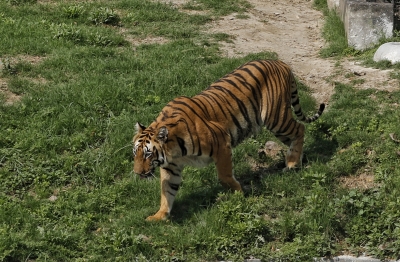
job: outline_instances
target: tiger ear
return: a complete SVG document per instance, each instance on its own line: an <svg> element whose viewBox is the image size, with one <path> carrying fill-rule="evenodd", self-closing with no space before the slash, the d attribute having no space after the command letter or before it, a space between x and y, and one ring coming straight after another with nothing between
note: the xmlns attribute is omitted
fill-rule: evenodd
<svg viewBox="0 0 400 262"><path fill-rule="evenodd" d="M135 129L136 133L140 133L147 128L144 126L138 122L137 122L135 126Z"/></svg>
<svg viewBox="0 0 400 262"><path fill-rule="evenodd" d="M163 126L159 128L157 136L157 139L161 142L165 143L167 141L168 135L168 131L166 127L164 126Z"/></svg>

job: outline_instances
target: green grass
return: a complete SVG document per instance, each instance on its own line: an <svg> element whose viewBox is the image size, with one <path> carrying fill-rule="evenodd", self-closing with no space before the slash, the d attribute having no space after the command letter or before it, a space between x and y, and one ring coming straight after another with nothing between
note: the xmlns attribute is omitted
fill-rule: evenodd
<svg viewBox="0 0 400 262"><path fill-rule="evenodd" d="M169 222L150 223L143 220L156 211L159 204L159 179L146 181L138 179L132 172L131 142L136 121L149 125L167 102L179 95L194 95L225 74L248 60L262 58L276 58L275 54L261 53L235 59L221 57L217 41L229 41L228 35L207 35L200 29L214 16L242 10L248 6L246 2L226 1L197 1L206 15L188 15L169 5L148 1L120 1L96 2L55 1L51 2L21 1L0 1L0 60L8 66L1 71L1 79L6 81L9 90L22 96L21 102L5 105L5 95L0 97L0 261L210 261L225 260L240 261L244 258L254 257L266 260L309 261L314 257L334 255L346 249L358 255L364 252L382 258L399 258L400 184L398 144L388 136L393 132L399 139L400 121L398 111L399 91L391 93L373 90L358 90L337 82L335 94L323 116L316 122L307 126L304 166L301 170L283 173L284 158L272 159L257 154L266 141L274 139L268 131L246 141L234 150L235 173L245 190L245 195L227 193L218 183L213 165L203 169L187 168ZM340 180L357 178L362 173L374 175L376 184L367 189L347 188ZM301 103L309 114L317 107L307 87L300 84ZM131 40L155 36L167 38L164 44L131 45ZM26 62L33 56L40 57L37 63ZM112 19L112 23L105 22L104 17Z"/></svg>

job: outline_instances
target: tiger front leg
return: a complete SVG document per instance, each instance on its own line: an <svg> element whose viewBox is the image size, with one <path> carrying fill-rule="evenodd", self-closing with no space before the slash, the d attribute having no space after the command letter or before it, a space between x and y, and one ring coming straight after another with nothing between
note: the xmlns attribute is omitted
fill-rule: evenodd
<svg viewBox="0 0 400 262"><path fill-rule="evenodd" d="M227 188L235 191L239 191L242 192L242 189L240 184L235 178L233 174L232 153L231 146L227 146L223 149L220 150L223 152L219 152L219 157L214 159L216 166L219 180L222 185Z"/></svg>
<svg viewBox="0 0 400 262"><path fill-rule="evenodd" d="M168 169L169 168L160 168L161 195L161 202L159 211L155 214L146 218L147 221L155 221L166 220L170 214L176 194L179 189L182 180L181 178L180 171Z"/></svg>

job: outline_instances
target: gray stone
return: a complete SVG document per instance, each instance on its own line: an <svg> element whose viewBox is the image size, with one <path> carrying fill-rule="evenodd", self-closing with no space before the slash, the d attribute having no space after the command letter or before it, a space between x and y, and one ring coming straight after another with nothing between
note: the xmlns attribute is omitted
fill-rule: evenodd
<svg viewBox="0 0 400 262"><path fill-rule="evenodd" d="M392 64L400 62L400 42L389 42L380 46L377 50L374 55L373 60L377 62L379 61L386 60L390 61Z"/></svg>

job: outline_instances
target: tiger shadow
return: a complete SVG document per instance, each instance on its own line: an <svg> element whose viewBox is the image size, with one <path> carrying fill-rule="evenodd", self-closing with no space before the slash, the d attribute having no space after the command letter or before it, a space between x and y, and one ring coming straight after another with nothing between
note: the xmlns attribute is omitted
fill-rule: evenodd
<svg viewBox="0 0 400 262"><path fill-rule="evenodd" d="M184 197L179 198L175 200L174 207L171 214L171 219L176 223L182 223L190 219L213 206L220 200L219 193L230 192L217 183L199 188ZM282 176L289 175L293 172L299 172L299 170L284 171L285 166L284 155L282 153L282 157L268 166L259 165L252 168L247 172L235 175L242 186L245 196L255 196L265 194L265 183L262 181L268 176ZM328 139L317 138L310 144L305 149L302 162L304 168L316 162L326 164L332 157L338 146L337 141Z"/></svg>

